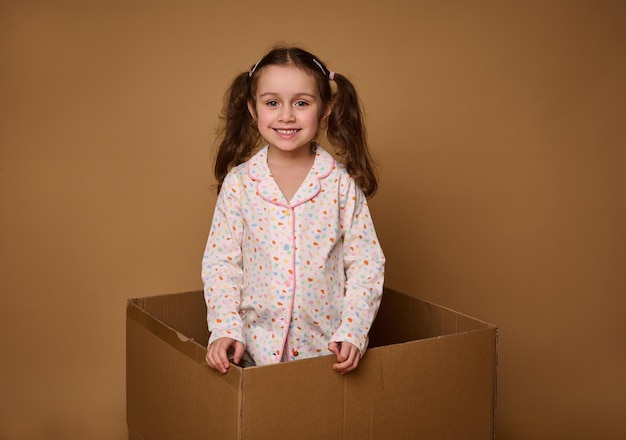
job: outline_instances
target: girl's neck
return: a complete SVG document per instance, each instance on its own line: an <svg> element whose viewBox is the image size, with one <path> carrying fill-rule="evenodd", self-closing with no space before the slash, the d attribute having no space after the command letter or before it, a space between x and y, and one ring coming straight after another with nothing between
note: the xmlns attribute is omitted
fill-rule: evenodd
<svg viewBox="0 0 626 440"><path fill-rule="evenodd" d="M315 156L315 144L311 143L308 147L302 147L292 151L284 151L269 145L268 150L268 164L282 166L294 166L298 167L303 166L312 166Z"/></svg>
<svg viewBox="0 0 626 440"><path fill-rule="evenodd" d="M295 151L282 151L270 146L268 150L267 162L274 179L288 203L295 194L308 174L315 162L315 149L313 143L310 148L301 148Z"/></svg>

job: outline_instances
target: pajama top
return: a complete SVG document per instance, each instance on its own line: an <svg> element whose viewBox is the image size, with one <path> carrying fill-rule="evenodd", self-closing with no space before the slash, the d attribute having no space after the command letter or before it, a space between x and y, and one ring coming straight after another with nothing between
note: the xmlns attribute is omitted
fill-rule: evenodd
<svg viewBox="0 0 626 440"><path fill-rule="evenodd" d="M328 342L346 341L356 345L363 355L367 346L369 330L380 304L383 286L385 258L377 238L365 196L343 165L317 145L314 164L292 199L287 201L272 176L267 161L267 146L245 163L233 168L224 179L218 198L202 264L202 274L210 335L209 344L222 336L242 342L257 365L269 364L329 354Z"/></svg>

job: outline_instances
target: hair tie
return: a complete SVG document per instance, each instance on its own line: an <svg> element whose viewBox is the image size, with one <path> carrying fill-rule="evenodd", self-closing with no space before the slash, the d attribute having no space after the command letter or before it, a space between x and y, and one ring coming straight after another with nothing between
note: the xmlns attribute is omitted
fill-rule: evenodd
<svg viewBox="0 0 626 440"><path fill-rule="evenodd" d="M248 76L251 77L257 68L257 67L262 60L262 59L258 61L257 62L252 68L249 72Z"/></svg>
<svg viewBox="0 0 626 440"><path fill-rule="evenodd" d="M313 58L312 59L312 60L320 69L325 76L327 75L326 71L322 65L317 59Z"/></svg>
<svg viewBox="0 0 626 440"><path fill-rule="evenodd" d="M313 58L312 59L312 60L320 69L325 76L327 76L330 81L334 81L335 72L329 71L328 74L322 65L317 59Z"/></svg>

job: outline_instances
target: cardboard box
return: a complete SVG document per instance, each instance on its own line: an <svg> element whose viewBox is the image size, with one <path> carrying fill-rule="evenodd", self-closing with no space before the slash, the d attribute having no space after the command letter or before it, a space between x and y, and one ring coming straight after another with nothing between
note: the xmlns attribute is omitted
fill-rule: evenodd
<svg viewBox="0 0 626 440"><path fill-rule="evenodd" d="M281 364L243 369L233 365L225 376L209 368L204 361L209 333L206 328L206 312L202 291L132 299L127 303L127 421L130 440L261 439L382 439L493 439L495 435L497 352L497 327L460 313L386 288L382 304L370 335L370 346L356 371L343 376L332 371L333 357L327 356Z"/></svg>

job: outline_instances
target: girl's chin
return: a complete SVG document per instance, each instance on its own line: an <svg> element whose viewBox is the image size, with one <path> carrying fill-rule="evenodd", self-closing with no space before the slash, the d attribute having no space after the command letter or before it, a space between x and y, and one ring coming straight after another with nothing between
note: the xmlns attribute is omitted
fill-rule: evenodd
<svg viewBox="0 0 626 440"><path fill-rule="evenodd" d="M311 146L313 145L313 141L309 141L302 144L292 144L294 143L286 144L283 142L272 142L268 142L270 148L277 151L284 153L297 153L308 150L311 150Z"/></svg>

